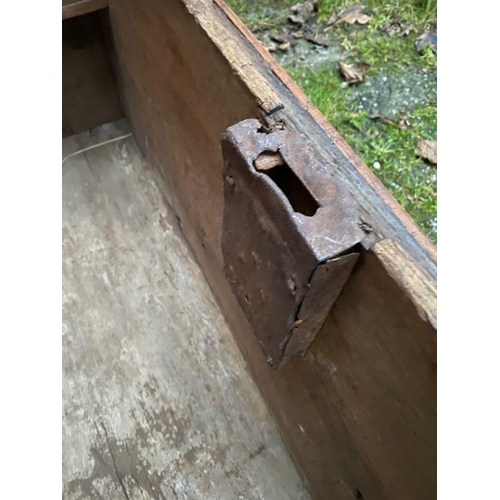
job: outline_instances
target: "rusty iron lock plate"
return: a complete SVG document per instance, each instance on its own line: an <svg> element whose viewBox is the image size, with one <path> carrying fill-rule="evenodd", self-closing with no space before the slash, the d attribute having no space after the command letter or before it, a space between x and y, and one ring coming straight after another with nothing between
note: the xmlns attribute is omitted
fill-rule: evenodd
<svg viewBox="0 0 500 500"><path fill-rule="evenodd" d="M257 338L271 367L275 369L299 358L311 344L347 280L358 257L353 248L363 237L355 208L348 192L321 162L303 137L284 128L270 132L266 131L257 119L247 119L229 128L222 137L224 193L224 208L222 238L222 248L225 275Z"/></svg>

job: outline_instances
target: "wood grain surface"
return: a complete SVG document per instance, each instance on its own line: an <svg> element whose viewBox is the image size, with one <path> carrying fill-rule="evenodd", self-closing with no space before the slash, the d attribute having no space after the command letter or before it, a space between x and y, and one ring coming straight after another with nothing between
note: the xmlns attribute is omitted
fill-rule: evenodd
<svg viewBox="0 0 500 500"><path fill-rule="evenodd" d="M110 15L117 74L125 111L141 150L162 175L165 196L179 215L181 226L222 309L248 365L314 498L323 499L371 499L416 500L436 498L436 374L435 287L436 274L435 249L395 201L247 30L220 1L196 0L110 0ZM220 138L227 127L246 118L255 117L281 103L285 107L275 115L306 138L324 162L325 173L342 179L355 199L361 221L372 228L363 242L361 260L304 359L275 373L269 369L252 332L222 274L223 262L220 244L223 207Z"/></svg>
<svg viewBox="0 0 500 500"><path fill-rule="evenodd" d="M92 12L106 8L108 5L108 0L62 0L62 19L64 20L70 18L75 17Z"/></svg>
<svg viewBox="0 0 500 500"><path fill-rule="evenodd" d="M149 165L143 160L132 137L70 158L63 167L63 499L72 499L244 499L309 499L308 495L259 392L245 368L244 361L205 280L179 230L177 218L165 202ZM122 122L63 140L63 155L126 133L128 127Z"/></svg>

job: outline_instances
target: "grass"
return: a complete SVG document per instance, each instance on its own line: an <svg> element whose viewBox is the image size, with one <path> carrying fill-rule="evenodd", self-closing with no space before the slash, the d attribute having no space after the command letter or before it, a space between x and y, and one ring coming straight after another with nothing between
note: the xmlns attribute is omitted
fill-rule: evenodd
<svg viewBox="0 0 500 500"><path fill-rule="evenodd" d="M360 109L360 95L381 73L397 81L409 73L422 72L435 72L437 65L436 55L428 47L420 55L414 48L415 39L436 17L436 0L365 0L366 12L372 17L366 26L342 25L326 32L333 43L343 47L347 62L366 61L372 65L366 76L367 82L358 88L346 87L336 68L336 62L327 62L312 66L307 64L285 65L286 70L327 118L338 130L366 164L370 167L398 201L410 214L432 241L437 242L437 198L436 167L426 164L414 154L417 138L435 139L437 117L435 95L435 85L415 104L408 108L407 117L411 125L410 130L404 130L370 118L370 109ZM286 24L290 6L296 4L298 0L228 0L229 4L252 30L259 36L267 32L279 31ZM322 34L331 13L357 1L320 0L317 26L318 33ZM407 23L413 26L412 35L403 37L391 36L381 31L379 27L389 23ZM396 121L398 116L389 116Z"/></svg>
<svg viewBox="0 0 500 500"><path fill-rule="evenodd" d="M422 26L429 21L436 18L436 0L366 0L362 2L366 7L366 11L373 15L370 24L375 29L388 20L394 20L412 23L415 27ZM238 15L250 29L257 32L267 28L277 26L286 22L289 7L301 2L297 0L225 0L228 4ZM338 12L344 7L357 2L346 0L319 0L318 19L326 22L334 11Z"/></svg>
<svg viewBox="0 0 500 500"><path fill-rule="evenodd" d="M248 27L251 30L256 33L263 30L279 26L286 23L288 14L287 8L299 2L293 0L226 0L226 2L238 15Z"/></svg>

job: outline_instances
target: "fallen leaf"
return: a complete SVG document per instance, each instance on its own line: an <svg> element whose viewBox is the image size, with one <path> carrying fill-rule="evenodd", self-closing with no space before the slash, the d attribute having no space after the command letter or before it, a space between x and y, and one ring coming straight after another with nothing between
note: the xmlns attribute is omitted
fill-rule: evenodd
<svg viewBox="0 0 500 500"><path fill-rule="evenodd" d="M430 31L426 31L416 39L415 45L417 52L422 52L425 47L429 46L434 53L437 53L437 33Z"/></svg>
<svg viewBox="0 0 500 500"><path fill-rule="evenodd" d="M350 24L357 23L363 25L369 23L370 17L362 12L366 7L362 4L356 4L347 7L338 14L334 12L326 24L330 25L337 24L341 22L346 22Z"/></svg>
<svg viewBox="0 0 500 500"><path fill-rule="evenodd" d="M325 38L320 37L306 36L305 35L306 40L307 40L312 43L319 46L328 47L330 44L329 40Z"/></svg>
<svg viewBox="0 0 500 500"><path fill-rule="evenodd" d="M407 103L405 102L404 101L402 110L401 110L398 122L398 127L402 130L408 130L410 127L410 123L407 117L406 110Z"/></svg>
<svg viewBox="0 0 500 500"><path fill-rule="evenodd" d="M316 12L318 8L318 0L306 0L305 2L297 4L291 7L292 14L287 17L293 24L303 25L315 10Z"/></svg>
<svg viewBox="0 0 500 500"><path fill-rule="evenodd" d="M401 116L398 122L398 128L400 128L402 130L407 130L411 127L410 123L406 117L407 116Z"/></svg>
<svg viewBox="0 0 500 500"><path fill-rule="evenodd" d="M277 43L277 49L282 50L288 50L288 48L297 44L298 40L292 37L290 33L284 31L281 35L277 34L270 35L271 40Z"/></svg>
<svg viewBox="0 0 500 500"><path fill-rule="evenodd" d="M334 11L331 16L327 22L327 26L330 26L334 24L339 20L339 17Z"/></svg>
<svg viewBox="0 0 500 500"><path fill-rule="evenodd" d="M291 37L293 37L295 39L300 39L304 37L304 35L302 31L297 31L295 32L291 32Z"/></svg>
<svg viewBox="0 0 500 500"><path fill-rule="evenodd" d="M413 25L409 23L404 23L388 21L379 27L379 30L386 33L390 36L398 36L400 37L409 35L413 30Z"/></svg>
<svg viewBox="0 0 500 500"><path fill-rule="evenodd" d="M410 23L401 23L399 26L399 28L396 34L399 36L406 36L410 34L413 30L413 25Z"/></svg>
<svg viewBox="0 0 500 500"><path fill-rule="evenodd" d="M415 150L415 154L421 158L433 164L437 164L437 141L430 141L420 138L418 142Z"/></svg>
<svg viewBox="0 0 500 500"><path fill-rule="evenodd" d="M285 43L287 41L283 36L279 35L271 35L270 39L271 38L274 41L279 43L280 44Z"/></svg>
<svg viewBox="0 0 500 500"><path fill-rule="evenodd" d="M373 113L369 116L371 120L372 119L380 119L384 123L388 124L405 131L410 128L410 124L406 117L403 111L400 115L398 122L382 115L378 113Z"/></svg>
<svg viewBox="0 0 500 500"><path fill-rule="evenodd" d="M402 108L400 112L398 121L397 122L394 120L382 115L375 111L370 116L371 119L379 119L384 123L391 125L405 131L410 129L411 125L407 117L406 107L409 105L406 101L403 101Z"/></svg>
<svg viewBox="0 0 500 500"><path fill-rule="evenodd" d="M342 62L338 63L341 74L347 83L351 84L358 83L362 83L364 80L364 75L370 67L369 63L362 62L354 63L349 65Z"/></svg>
<svg viewBox="0 0 500 500"><path fill-rule="evenodd" d="M379 136L379 134L380 134L378 130L376 130L371 134L369 135L370 139L372 139L372 140Z"/></svg>

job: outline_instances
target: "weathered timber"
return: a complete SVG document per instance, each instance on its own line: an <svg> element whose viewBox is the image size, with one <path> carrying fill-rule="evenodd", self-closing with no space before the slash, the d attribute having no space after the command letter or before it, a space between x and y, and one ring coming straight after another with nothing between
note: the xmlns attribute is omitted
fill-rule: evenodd
<svg viewBox="0 0 500 500"><path fill-rule="evenodd" d="M141 149L163 176L165 195L179 215L183 230L226 317L253 376L272 411L292 455L315 498L353 499L358 498L408 500L436 497L436 420L435 249L391 196L223 2L203 0L110 0L109 6L115 66L126 114ZM224 130L238 122L267 113L282 104L283 108L272 116L308 139L325 166L325 175L342 179L354 199L362 227L370 229L362 243L365 252L304 359L275 373L269 368L245 316L223 274L221 241L223 205L222 158L219 142Z"/></svg>
<svg viewBox="0 0 500 500"><path fill-rule="evenodd" d="M108 0L62 0L62 18L63 20L79 16L102 9L107 8L108 4Z"/></svg>
<svg viewBox="0 0 500 500"><path fill-rule="evenodd" d="M178 499L201 500L274 499L305 500L309 498L260 395L244 365L244 361L201 272L181 235L175 215L165 202L150 166L141 156L132 137L70 158L63 166L63 499ZM126 133L126 124L116 123L63 140L63 155Z"/></svg>

